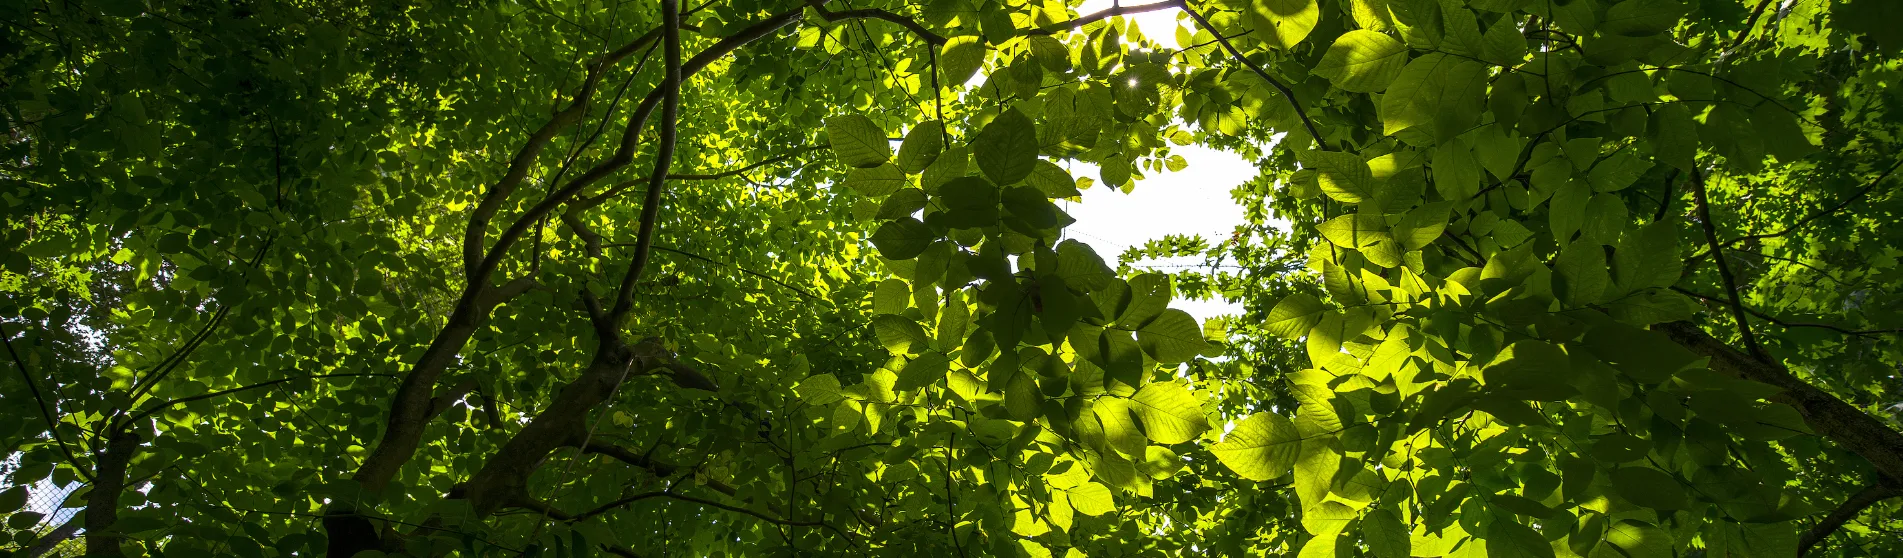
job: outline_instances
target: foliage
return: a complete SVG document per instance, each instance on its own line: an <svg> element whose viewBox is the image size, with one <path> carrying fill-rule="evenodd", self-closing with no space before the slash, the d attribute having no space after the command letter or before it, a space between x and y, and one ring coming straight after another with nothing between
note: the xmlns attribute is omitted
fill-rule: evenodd
<svg viewBox="0 0 1903 558"><path fill-rule="evenodd" d="M695 4L111 1L0 6L6 142L0 321L14 373L0 379L0 437L15 461L0 500L19 553L44 552L42 512L19 511L30 492L74 484L75 532L98 555L1000 555L1601 556L1899 554L1903 435L1887 406L1903 399L1897 178L1900 112L1895 8L1886 0L1164 0L1083 13L1064 2L733 0ZM1146 174L1197 171L1171 148L1197 143L1255 157L1263 174L1236 191L1252 222L1225 241L1172 236L1109 261L1063 232L1074 221L1055 203L1096 186L1131 191ZM1177 13L1179 50L1160 48L1121 15ZM1170 303L1216 295L1243 302L1244 314L1201 322ZM1205 254L1211 266L1165 275L1130 265L1145 256ZM1072 176L1067 162L1095 164L1097 176Z"/></svg>

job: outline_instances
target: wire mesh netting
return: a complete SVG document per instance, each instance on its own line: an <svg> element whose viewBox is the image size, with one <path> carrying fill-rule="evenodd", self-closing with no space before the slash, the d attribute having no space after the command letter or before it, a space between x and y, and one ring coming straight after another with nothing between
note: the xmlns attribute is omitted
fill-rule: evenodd
<svg viewBox="0 0 1903 558"><path fill-rule="evenodd" d="M0 544L0 549L11 551L15 557L77 557L84 553L84 544L78 537L78 508L66 507L67 501L81 485L78 481L59 486L47 477L28 483L20 483L26 479L16 479L19 468L17 460L10 459L0 465L0 486L13 487L25 484L26 499L24 506L6 515L4 534L5 544Z"/></svg>

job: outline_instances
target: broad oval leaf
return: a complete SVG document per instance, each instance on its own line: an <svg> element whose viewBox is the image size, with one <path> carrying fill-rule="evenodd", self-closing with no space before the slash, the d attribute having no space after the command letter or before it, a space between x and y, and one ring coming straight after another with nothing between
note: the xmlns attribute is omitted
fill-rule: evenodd
<svg viewBox="0 0 1903 558"><path fill-rule="evenodd" d="M1398 76L1408 61L1406 45L1388 35L1368 30L1353 30L1340 36L1312 71L1316 75L1329 79L1335 86L1347 91L1365 93L1375 93L1386 89Z"/></svg>
<svg viewBox="0 0 1903 558"><path fill-rule="evenodd" d="M1201 402L1187 389L1177 382L1164 382L1147 384L1133 396L1131 408L1141 422L1149 438L1160 444L1178 444L1193 440L1209 429L1210 425L1202 410Z"/></svg>
<svg viewBox="0 0 1903 558"><path fill-rule="evenodd" d="M869 118L861 114L847 114L826 119L825 124L829 145L840 161L850 166L861 168L876 167L886 162L892 153L885 131Z"/></svg>
<svg viewBox="0 0 1903 558"><path fill-rule="evenodd" d="M1289 472L1300 455L1302 439L1291 421L1274 413L1258 412L1239 423L1223 437L1221 442L1210 447L1210 451L1226 466L1240 476L1258 482L1271 480Z"/></svg>
<svg viewBox="0 0 1903 558"><path fill-rule="evenodd" d="M1148 354L1160 363L1170 365L1188 361L1201 354L1206 347L1201 328L1193 317L1181 310L1167 309L1136 332L1139 343Z"/></svg>

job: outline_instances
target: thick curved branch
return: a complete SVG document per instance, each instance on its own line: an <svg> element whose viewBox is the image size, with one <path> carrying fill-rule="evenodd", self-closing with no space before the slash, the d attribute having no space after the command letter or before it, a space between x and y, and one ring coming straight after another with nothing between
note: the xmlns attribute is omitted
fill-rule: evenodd
<svg viewBox="0 0 1903 558"><path fill-rule="evenodd" d="M465 275L474 283L481 262L485 259L484 239L490 221L503 204L527 176L535 159L561 130L579 122L586 113L592 97L606 70L659 38L661 29L655 28L623 46L591 61L582 85L571 98L569 106L553 115L550 120L531 134L511 160L510 165L502 178L492 186L471 214L465 231L464 246Z"/></svg>
<svg viewBox="0 0 1903 558"><path fill-rule="evenodd" d="M1709 206L1708 193L1703 174L1694 169L1691 179L1694 197L1702 231L1714 254L1723 285L1729 297L1729 306L1741 337L1752 355L1764 362L1773 362L1757 341L1750 327L1737 284L1728 262L1720 247Z"/></svg>
<svg viewBox="0 0 1903 558"><path fill-rule="evenodd" d="M463 495L480 516L486 516L526 492L528 478L552 452L561 447L583 446L589 443L586 417L595 407L609 400L627 378L638 375L669 375L676 384L684 388L705 389L715 388L709 379L675 360L658 339L649 339L630 346L616 339L603 339L594 360L578 378L562 387L546 409L537 415L489 458L480 470L463 485Z"/></svg>
<svg viewBox="0 0 1903 558"><path fill-rule="evenodd" d="M1784 390L1772 400L1793 406L1815 433L1868 460L1880 474L1893 479L1903 479L1903 434L1890 428L1887 424L1793 374L1780 364L1760 361L1713 337L1695 325L1682 321L1653 326L1693 353L1711 358L1708 366L1714 371L1774 386Z"/></svg>
<svg viewBox="0 0 1903 558"><path fill-rule="evenodd" d="M1899 490L1893 483L1880 480L1869 485L1854 494L1802 535L1799 543L1798 556L1805 556L1816 545L1826 539L1844 524L1862 514L1868 507L1887 499L1903 495L1903 490Z"/></svg>
<svg viewBox="0 0 1903 558"><path fill-rule="evenodd" d="M645 469L659 478L669 478L681 472L675 466L653 460L649 456L636 453L624 447L595 441L590 441L584 449L585 451L609 456L628 465ZM737 497L737 489L716 479L707 479L704 486L715 491L731 497Z"/></svg>
<svg viewBox="0 0 1903 558"><path fill-rule="evenodd" d="M412 456L421 441L432 391L438 378L486 318L493 305L506 300L507 289L500 293L489 285L489 277L494 274L514 244L556 208L571 201L575 195L632 162L639 137L647 119L661 103L665 88L651 91L629 118L615 154L573 179L522 214L498 236L474 268L450 318L406 376L392 403L384 435L352 477L370 493L381 491ZM683 80L741 47L768 36L803 17L803 8L774 14L716 42L681 65L679 72ZM330 553L335 556L349 556L359 551L379 548L382 541L368 518L347 505L333 505L324 522L326 531L330 532ZM636 43L608 55L615 61L640 49Z"/></svg>
<svg viewBox="0 0 1903 558"><path fill-rule="evenodd" d="M948 40L944 37L933 32L912 19L886 10L875 8L867 8L832 11L827 10L823 7L823 3L815 2L811 4L820 15L828 20L859 19L879 19L900 25L927 42L934 45L942 45Z"/></svg>
<svg viewBox="0 0 1903 558"><path fill-rule="evenodd" d="M1318 148L1324 151L1333 151L1324 140L1318 129L1306 113L1305 108L1291 88L1274 77L1263 68L1243 55L1227 38L1200 13L1185 2L1178 3L1199 25L1216 37L1223 48L1234 58L1243 64L1278 91L1290 104L1306 130L1317 144Z"/></svg>

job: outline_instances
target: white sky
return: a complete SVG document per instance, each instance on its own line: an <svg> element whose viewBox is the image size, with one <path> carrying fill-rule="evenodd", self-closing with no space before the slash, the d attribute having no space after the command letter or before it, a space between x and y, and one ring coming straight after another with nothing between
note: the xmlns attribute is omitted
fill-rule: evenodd
<svg viewBox="0 0 1903 558"><path fill-rule="evenodd" d="M1118 253L1170 234L1199 235L1213 244L1227 239L1244 220L1243 209L1232 201L1230 190L1258 175L1254 164L1233 153L1196 146L1173 146L1172 153L1184 157L1189 165L1181 172L1152 173L1144 180L1138 181L1130 195L1099 184L1083 192L1083 203L1064 203L1064 210L1078 221L1066 230L1066 236L1090 245L1113 266ZM1130 16L1146 36L1167 48L1176 48L1175 31L1179 10L1163 10ZM1241 313L1240 304L1220 300L1206 301L1177 300L1170 305L1186 311L1201 320L1217 315ZM1150 264L1162 272L1180 271L1184 265L1203 263L1201 258L1179 258L1166 261L1152 260L1132 264L1140 269ZM1076 12L1087 15L1109 7L1111 0L1087 0ZM1097 166L1075 162L1070 167L1073 176L1098 177Z"/></svg>

